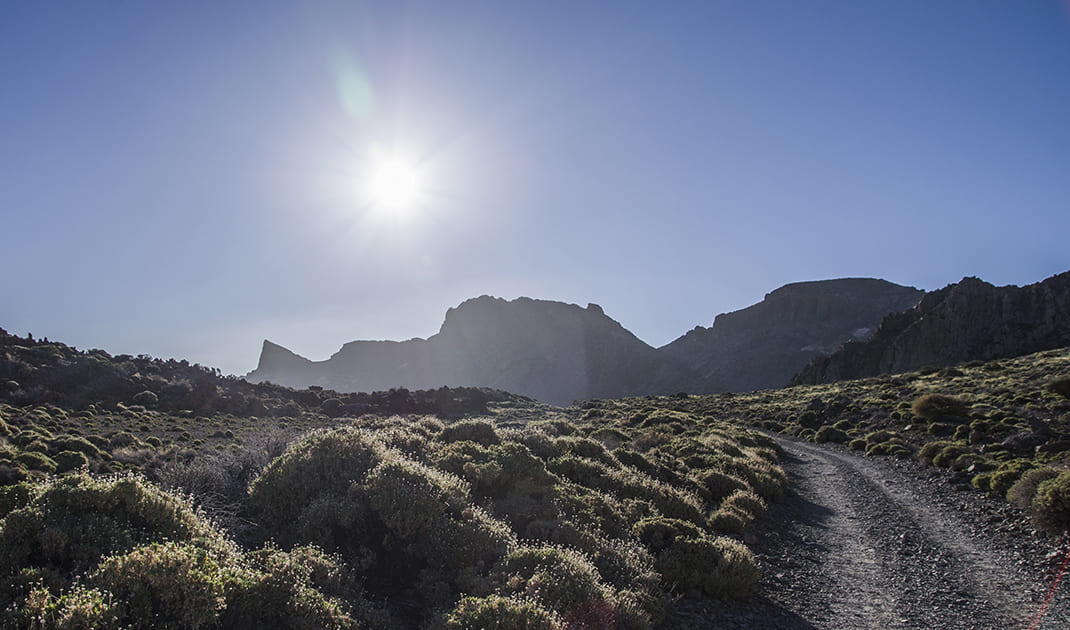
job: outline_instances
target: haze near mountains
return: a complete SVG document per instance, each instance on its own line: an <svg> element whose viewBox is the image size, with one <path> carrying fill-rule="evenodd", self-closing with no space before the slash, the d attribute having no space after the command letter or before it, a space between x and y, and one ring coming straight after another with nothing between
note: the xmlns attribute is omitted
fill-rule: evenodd
<svg viewBox="0 0 1070 630"><path fill-rule="evenodd" d="M782 386L811 359L831 352L848 340L868 339L885 315L912 307L920 300L924 292L877 279L854 278L789 284L768 294L762 302L736 312L719 315L709 329L699 326L668 345L656 349L643 342L593 304L582 306L525 298L508 301L487 296L471 299L448 311L440 331L429 338L404 341L355 341L346 344L327 361L313 362L269 341L265 341L258 366L246 379L299 387L315 385L340 391L373 391L393 388L430 389L445 386L481 386L507 390L553 404L567 404L574 400L676 392L707 393L749 390Z"/></svg>

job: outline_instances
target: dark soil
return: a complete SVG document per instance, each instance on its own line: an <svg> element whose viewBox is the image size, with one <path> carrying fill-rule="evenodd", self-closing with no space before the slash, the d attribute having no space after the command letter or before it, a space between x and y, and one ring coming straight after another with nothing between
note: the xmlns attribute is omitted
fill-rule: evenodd
<svg viewBox="0 0 1070 630"><path fill-rule="evenodd" d="M1061 582L1045 614L1035 623L1067 552L1066 541L1035 532L1026 513L1002 501L992 499L975 490L954 486L946 472L901 459L862 457L846 451L776 437L788 453L781 462L792 482L788 494L752 526L747 536L764 572L756 596L735 602L688 598L680 602L675 613L662 627L666 629L755 628L809 629L904 628L960 629L1031 628L1070 628L1070 575Z"/></svg>

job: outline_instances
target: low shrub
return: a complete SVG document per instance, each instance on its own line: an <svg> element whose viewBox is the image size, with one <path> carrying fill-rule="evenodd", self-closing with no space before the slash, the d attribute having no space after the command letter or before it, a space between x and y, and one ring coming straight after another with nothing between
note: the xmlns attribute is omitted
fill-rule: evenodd
<svg viewBox="0 0 1070 630"><path fill-rule="evenodd" d="M968 405L962 399L952 396L932 393L923 395L914 400L911 406L912 412L916 415L931 421L959 419L964 419L968 414Z"/></svg>
<svg viewBox="0 0 1070 630"><path fill-rule="evenodd" d="M669 547L678 539L700 539L704 534L701 529L688 522L675 519L659 518L650 518L639 521L632 527L631 535L638 540L653 554L659 553Z"/></svg>
<svg viewBox="0 0 1070 630"><path fill-rule="evenodd" d="M110 611L120 626L138 626L152 620L152 625L190 628L202 628L217 625L219 616L226 605L226 591L234 577L234 570L227 571L228 558L224 554L184 543L164 542L140 547L125 554L107 558L89 578L90 584L109 595Z"/></svg>
<svg viewBox="0 0 1070 630"><path fill-rule="evenodd" d="M725 598L745 597L754 591L760 573L753 556L742 544L727 538L720 537L715 539L679 539L657 557L657 567L662 572L665 582L678 591L698 590L712 597Z"/></svg>
<svg viewBox="0 0 1070 630"><path fill-rule="evenodd" d="M722 508L713 512L707 520L708 527L713 531L720 534L742 534L750 520L747 515L731 509Z"/></svg>
<svg viewBox="0 0 1070 630"><path fill-rule="evenodd" d="M805 411L795 419L795 423L805 428L816 429L821 426L821 420L814 411Z"/></svg>
<svg viewBox="0 0 1070 630"><path fill-rule="evenodd" d="M222 539L214 527L194 511L185 499L165 492L137 477L93 478L83 474L73 474L38 484L25 483L3 489L0 502L7 504L7 512L0 521L0 611L12 602L8 598L26 594L26 576L47 575L58 585L68 584L73 576L93 570L105 556L130 552L137 546L167 539L178 542L200 540L205 549L223 545Z"/></svg>
<svg viewBox="0 0 1070 630"><path fill-rule="evenodd" d="M707 491L710 502L720 502L736 491L747 489L746 483L734 475L714 469L707 469L695 473L694 477L696 482Z"/></svg>
<svg viewBox="0 0 1070 630"><path fill-rule="evenodd" d="M29 470L33 470L48 473L54 473L57 469L57 465L55 461L43 453L34 451L24 451L15 456L14 461Z"/></svg>
<svg viewBox="0 0 1070 630"><path fill-rule="evenodd" d="M1039 525L1045 529L1057 533L1066 530L1070 525L1070 471L1064 471L1055 476L1039 483L1032 504L1034 514Z"/></svg>
<svg viewBox="0 0 1070 630"><path fill-rule="evenodd" d="M53 458L57 465L56 472L63 473L78 470L82 470L87 471L89 467L89 461L85 453L76 451L61 451Z"/></svg>
<svg viewBox="0 0 1070 630"><path fill-rule="evenodd" d="M830 425L826 425L818 429L814 436L815 443L842 443L848 441L849 437L845 431Z"/></svg>
<svg viewBox="0 0 1070 630"><path fill-rule="evenodd" d="M557 616L534 601L519 598L491 595L483 597L466 597L461 599L453 609L446 614L444 624L446 630L558 630L561 626Z"/></svg>
<svg viewBox="0 0 1070 630"><path fill-rule="evenodd" d="M964 455L973 454L972 448L967 445L956 443L951 443L939 451L932 459L932 464L939 467L951 467L958 458Z"/></svg>
<svg viewBox="0 0 1070 630"><path fill-rule="evenodd" d="M955 443L948 441L935 441L924 444L918 452L918 456L919 460L926 464L932 464L935 457L946 447Z"/></svg>
<svg viewBox="0 0 1070 630"><path fill-rule="evenodd" d="M94 444L85 438L81 437L67 435L63 435L52 439L49 443L49 448L51 452L56 453L64 451L72 451L84 453L87 457L100 458L102 454L99 448Z"/></svg>
<svg viewBox="0 0 1070 630"><path fill-rule="evenodd" d="M508 554L497 567L505 593L535 602L565 617L583 612L593 604L606 604L612 607L614 598L612 590L605 584L589 559L575 550L551 546L521 547Z"/></svg>
<svg viewBox="0 0 1070 630"><path fill-rule="evenodd" d="M501 440L494 425L489 420L462 420L448 426L443 429L438 437L441 441L448 442L462 441L464 440L474 442L486 446L494 444L499 444Z"/></svg>
<svg viewBox="0 0 1070 630"><path fill-rule="evenodd" d="M766 502L758 495L751 491L738 490L724 500L721 507L725 509L740 511L748 514L753 517L757 517L764 513L766 506Z"/></svg>
<svg viewBox="0 0 1070 630"><path fill-rule="evenodd" d="M1059 475L1061 471L1048 467L1042 467L1025 471L1017 481L1007 490L1006 497L1008 501L1022 508L1027 508L1031 506L1037 490L1040 484Z"/></svg>
<svg viewBox="0 0 1070 630"><path fill-rule="evenodd" d="M293 525L302 521L304 512L311 507L337 500L340 504L351 505L354 499L349 486L361 483L366 475L383 457L386 449L372 432L351 427L328 431L314 431L289 446L285 452L269 464L251 483L246 509L257 520L262 538L273 538L285 546L309 542L300 538Z"/></svg>

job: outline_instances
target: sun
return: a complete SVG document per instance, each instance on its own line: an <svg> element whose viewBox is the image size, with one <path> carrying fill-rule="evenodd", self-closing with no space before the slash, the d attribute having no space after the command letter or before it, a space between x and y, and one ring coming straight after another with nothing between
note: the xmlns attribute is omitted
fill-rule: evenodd
<svg viewBox="0 0 1070 630"><path fill-rule="evenodd" d="M402 159L394 158L383 158L373 168L369 181L371 197L378 205L390 208L409 208L418 200L421 190L421 184L418 171L410 164Z"/></svg>

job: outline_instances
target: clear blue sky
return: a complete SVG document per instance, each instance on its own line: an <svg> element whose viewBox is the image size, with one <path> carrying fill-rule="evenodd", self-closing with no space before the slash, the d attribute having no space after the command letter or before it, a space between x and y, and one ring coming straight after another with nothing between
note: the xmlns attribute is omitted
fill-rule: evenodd
<svg viewBox="0 0 1070 630"><path fill-rule="evenodd" d="M864 275L933 290L972 274L996 284L1028 284L1070 268L1070 13L1065 2L1008 0L599 2L12 2L0 3L0 328L113 352L184 358L237 374L255 368L262 339L269 338L313 359L324 359L349 340L424 337L436 333L447 308L480 294L594 303L655 347L722 313L745 307L786 282ZM367 170L386 152L417 163L423 187L418 205L396 216L366 199Z"/></svg>

